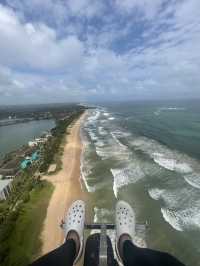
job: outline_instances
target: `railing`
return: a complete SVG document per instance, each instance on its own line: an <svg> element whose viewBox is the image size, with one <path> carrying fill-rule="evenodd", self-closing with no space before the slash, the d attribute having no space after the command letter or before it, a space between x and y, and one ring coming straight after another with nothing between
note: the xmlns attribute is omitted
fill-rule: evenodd
<svg viewBox="0 0 200 266"><path fill-rule="evenodd" d="M102 229L103 226L104 228L109 230L113 230L115 229L115 225L113 224L108 223L106 224L95 223L93 224L85 224L85 229L91 230L98 229Z"/></svg>

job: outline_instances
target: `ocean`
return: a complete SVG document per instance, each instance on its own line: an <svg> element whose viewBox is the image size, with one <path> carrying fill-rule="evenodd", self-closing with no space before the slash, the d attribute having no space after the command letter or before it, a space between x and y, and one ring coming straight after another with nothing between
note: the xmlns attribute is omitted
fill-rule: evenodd
<svg viewBox="0 0 200 266"><path fill-rule="evenodd" d="M187 265L200 265L199 259L200 255L200 102L196 101L170 101L158 102L134 102L99 105L94 109L89 110L87 118L81 132L84 148L81 165L82 178L89 193L93 210L94 222L114 222L114 211L116 202L121 199L130 203L135 212L137 225L134 240L139 246L143 246L171 253Z"/></svg>
<svg viewBox="0 0 200 266"><path fill-rule="evenodd" d="M44 132L49 130L55 126L55 124L54 120L36 120L38 121L33 121L24 123L20 123L6 126L1 126L0 129L0 160L7 153L8 153L19 148L23 145L28 144L28 141L32 140L36 137L40 137Z"/></svg>

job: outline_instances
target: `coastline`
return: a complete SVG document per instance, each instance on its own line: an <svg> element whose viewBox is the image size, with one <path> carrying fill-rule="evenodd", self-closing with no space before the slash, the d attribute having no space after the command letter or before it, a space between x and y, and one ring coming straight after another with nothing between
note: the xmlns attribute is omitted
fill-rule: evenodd
<svg viewBox="0 0 200 266"><path fill-rule="evenodd" d="M42 246L41 251L41 255L45 254L61 245L64 239L64 234L59 225L61 221L64 217L70 205L74 200L80 199L87 200L87 193L83 189L81 183L81 171L80 173L81 155L83 146L81 140L80 132L82 123L85 121L86 111L68 130L65 137L66 139L64 150L62 158L62 169L57 173L53 175L48 176L44 176L43 179L47 180L54 185L54 190L47 209L47 214L44 223L43 229L41 235Z"/></svg>

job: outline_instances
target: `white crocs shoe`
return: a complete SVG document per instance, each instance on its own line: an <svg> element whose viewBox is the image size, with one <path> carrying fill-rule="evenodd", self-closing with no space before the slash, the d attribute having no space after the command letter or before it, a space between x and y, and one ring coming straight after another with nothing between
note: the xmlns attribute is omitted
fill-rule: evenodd
<svg viewBox="0 0 200 266"><path fill-rule="evenodd" d="M115 219L116 229L116 241L115 245L116 253L120 261L122 262L122 259L120 255L119 248L119 242L120 238L124 235L128 235L132 241L132 239L135 233L135 216L134 212L132 208L127 202L123 201L118 201L116 205Z"/></svg>
<svg viewBox="0 0 200 266"><path fill-rule="evenodd" d="M65 239L71 231L75 231L77 234L78 235L80 244L78 253L77 254L74 263L75 265L80 258L82 254L83 249L84 237L84 233L85 215L85 204L82 200L78 200L74 202L73 202L68 211L65 221Z"/></svg>

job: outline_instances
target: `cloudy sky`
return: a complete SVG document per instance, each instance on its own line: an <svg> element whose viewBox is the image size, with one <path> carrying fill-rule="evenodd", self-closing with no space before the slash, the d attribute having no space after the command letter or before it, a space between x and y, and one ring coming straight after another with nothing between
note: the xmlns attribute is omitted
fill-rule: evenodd
<svg viewBox="0 0 200 266"><path fill-rule="evenodd" d="M12 104L54 102L78 101L150 99L200 98L200 0L0 0L0 104Z"/></svg>

